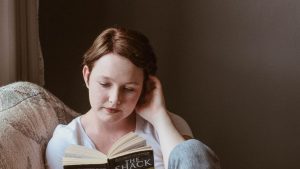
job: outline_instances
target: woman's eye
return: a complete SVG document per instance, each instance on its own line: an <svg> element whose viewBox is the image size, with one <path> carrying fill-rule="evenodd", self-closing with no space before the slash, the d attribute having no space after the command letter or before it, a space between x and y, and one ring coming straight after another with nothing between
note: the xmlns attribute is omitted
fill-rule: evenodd
<svg viewBox="0 0 300 169"><path fill-rule="evenodd" d="M108 83L104 83L100 82L99 84L104 87L109 87L111 85Z"/></svg>
<svg viewBox="0 0 300 169"><path fill-rule="evenodd" d="M126 88L124 89L128 92L134 92L136 90L133 88Z"/></svg>

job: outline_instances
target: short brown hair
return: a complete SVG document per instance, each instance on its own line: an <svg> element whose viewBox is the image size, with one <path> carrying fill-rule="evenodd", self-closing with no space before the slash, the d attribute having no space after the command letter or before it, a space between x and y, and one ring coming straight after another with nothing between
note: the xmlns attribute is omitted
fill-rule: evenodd
<svg viewBox="0 0 300 169"><path fill-rule="evenodd" d="M149 42L148 38L140 32L128 29L122 28L108 28L101 33L95 40L91 47L87 51L84 55L83 60L83 65L87 65L90 71L91 71L93 67L95 62L101 57L109 53L114 53L127 58L134 64L138 67L142 68L146 74L155 75L157 68L156 61L156 57L152 47Z"/></svg>
<svg viewBox="0 0 300 169"><path fill-rule="evenodd" d="M110 53L114 53L124 57L128 59L135 65L143 70L144 74L144 82L147 80L149 75L155 75L157 70L156 56L150 43L147 37L141 33L137 31L124 28L108 28L101 33L95 40L92 45L87 51L84 55L83 60L83 65L86 65L91 72L96 61L104 55ZM144 95L146 84L144 83L142 95Z"/></svg>

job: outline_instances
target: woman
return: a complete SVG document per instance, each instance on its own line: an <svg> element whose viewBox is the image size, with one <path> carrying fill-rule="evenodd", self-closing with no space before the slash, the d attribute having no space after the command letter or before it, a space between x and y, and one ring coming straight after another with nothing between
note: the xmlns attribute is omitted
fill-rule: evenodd
<svg viewBox="0 0 300 169"><path fill-rule="evenodd" d="M168 164L174 168L180 168L181 165L186 165L183 161L188 162L192 159L184 160L177 157L181 156L173 155L175 158L169 158L171 152L177 154L176 151L185 152L179 149L188 150L194 143L185 142L185 138L192 138L192 133L188 125L183 119L176 115L168 112L166 108L160 81L155 75L156 71L156 57L147 38L139 32L122 28L109 28L102 32L96 39L93 44L84 56L83 67L83 75L86 86L89 92L89 97L91 108L88 112L81 116L76 118L67 125L59 125L55 130L52 138L49 142L46 151L47 163L50 169L62 168L61 161L64 153L64 149L71 144L77 144L96 149L106 154L113 143L128 132L133 131L146 139L147 143L152 146L154 153L155 168L158 169L168 168ZM205 150L210 155L205 155L204 161L207 162L208 156L214 158L214 154L207 147L203 146ZM176 147L175 152L171 151ZM203 144L199 142L195 144Z"/></svg>

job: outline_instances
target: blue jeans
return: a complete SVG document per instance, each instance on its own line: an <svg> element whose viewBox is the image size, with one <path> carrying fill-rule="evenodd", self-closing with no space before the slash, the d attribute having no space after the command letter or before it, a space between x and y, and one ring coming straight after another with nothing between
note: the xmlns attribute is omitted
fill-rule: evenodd
<svg viewBox="0 0 300 169"><path fill-rule="evenodd" d="M169 158L169 165L168 169L220 169L220 162L218 158L215 154L211 149L201 142L195 139L191 139L183 142L176 146L172 151Z"/></svg>

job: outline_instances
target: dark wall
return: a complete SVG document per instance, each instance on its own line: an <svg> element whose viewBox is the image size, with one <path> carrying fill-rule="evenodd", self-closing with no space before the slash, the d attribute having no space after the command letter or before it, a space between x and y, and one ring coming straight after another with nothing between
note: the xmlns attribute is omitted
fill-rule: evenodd
<svg viewBox="0 0 300 169"><path fill-rule="evenodd" d="M185 118L190 125L196 137L211 147L220 157L223 169L267 169L300 168L298 160L300 156L300 113L300 65L300 0L246 0L242 1L230 0L179 1L169 0L164 1L118 0L104 1L96 0L76 1L66 0L62 1L40 0L40 33L45 65L45 73L46 87L73 109L83 113L87 111L89 107L87 91L81 76L81 62L83 53L88 49L94 39L104 28L115 25L124 26L138 30L146 34L152 43L159 58L159 76L162 81L168 108Z"/></svg>

